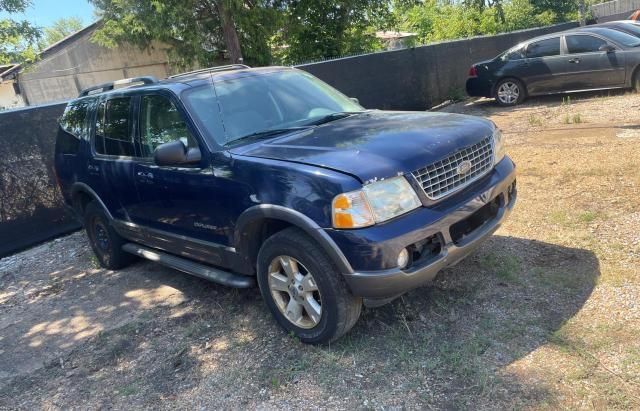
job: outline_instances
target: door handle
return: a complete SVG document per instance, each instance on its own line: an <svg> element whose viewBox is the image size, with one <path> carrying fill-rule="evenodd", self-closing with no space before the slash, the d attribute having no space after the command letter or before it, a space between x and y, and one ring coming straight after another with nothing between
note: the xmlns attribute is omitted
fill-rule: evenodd
<svg viewBox="0 0 640 411"><path fill-rule="evenodd" d="M138 173L137 171L137 176L145 178L152 179L154 178L153 173L149 172L145 172L139 171Z"/></svg>
<svg viewBox="0 0 640 411"><path fill-rule="evenodd" d="M87 168L89 172L90 171L98 171L100 170L99 166L95 165L96 166L89 164Z"/></svg>
<svg viewBox="0 0 640 411"><path fill-rule="evenodd" d="M569 63L573 63L576 64L580 63L581 60L578 58L571 58L570 60L569 58Z"/></svg>

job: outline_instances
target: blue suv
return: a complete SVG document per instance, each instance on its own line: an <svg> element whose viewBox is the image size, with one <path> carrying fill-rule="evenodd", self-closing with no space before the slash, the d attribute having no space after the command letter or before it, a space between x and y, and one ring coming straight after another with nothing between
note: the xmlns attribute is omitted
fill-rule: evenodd
<svg viewBox="0 0 640 411"><path fill-rule="evenodd" d="M150 77L123 80L90 88L69 103L61 119L55 154L56 173L65 201L83 221L92 248L103 267L119 270L138 256L232 287L259 287L265 302L280 325L307 343L329 343L349 331L357 321L363 304L376 307L432 280L440 270L463 259L500 226L517 201L515 164L505 154L503 137L492 121L455 114L366 110L361 105L306 72L284 67L251 68L235 65L182 74L160 81Z"/></svg>

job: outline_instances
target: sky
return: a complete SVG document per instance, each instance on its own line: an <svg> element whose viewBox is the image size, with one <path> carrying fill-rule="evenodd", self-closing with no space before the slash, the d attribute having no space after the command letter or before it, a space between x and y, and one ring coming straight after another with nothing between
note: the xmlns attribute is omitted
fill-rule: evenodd
<svg viewBox="0 0 640 411"><path fill-rule="evenodd" d="M27 20L35 25L43 27L49 26L54 21L63 17L77 17L81 19L86 26L94 21L93 10L93 6L86 0L32 0L32 6L24 13L11 15L11 19L22 20ZM7 17L7 13L0 13L0 18Z"/></svg>

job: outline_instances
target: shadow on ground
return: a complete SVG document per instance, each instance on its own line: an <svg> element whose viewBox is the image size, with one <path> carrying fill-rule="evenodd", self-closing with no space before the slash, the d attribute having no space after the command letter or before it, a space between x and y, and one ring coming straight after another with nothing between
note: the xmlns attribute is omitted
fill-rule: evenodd
<svg viewBox="0 0 640 411"><path fill-rule="evenodd" d="M598 258L588 251L517 238L494 236L476 254L440 274L433 285L416 290L387 306L365 312L352 332L332 346L305 346L278 329L255 290L232 290L147 263L140 263L120 272L86 271L86 254L55 276L60 283L58 292L21 303L13 296L13 308L3 308L0 362L14 372L5 376L0 393L0 407L172 407L251 407L271 404L278 407L410 406L497 408L553 403L554 389L541 383L533 385L505 368L545 344L586 303L600 274ZM31 358L28 367L16 362Z"/></svg>

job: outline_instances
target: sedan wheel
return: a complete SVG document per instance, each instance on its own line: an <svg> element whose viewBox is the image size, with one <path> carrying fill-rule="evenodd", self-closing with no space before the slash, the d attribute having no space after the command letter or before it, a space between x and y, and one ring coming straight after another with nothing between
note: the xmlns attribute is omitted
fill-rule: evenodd
<svg viewBox="0 0 640 411"><path fill-rule="evenodd" d="M519 85L511 81L507 81L502 83L498 89L498 93L497 94L499 102L505 105L512 105L516 103L519 99L521 95L521 91Z"/></svg>
<svg viewBox="0 0 640 411"><path fill-rule="evenodd" d="M274 259L269 266L268 282L270 291L276 306L286 319L296 326L305 329L310 329L318 325L322 316L322 301L318 287L312 274L295 258L288 256L279 256Z"/></svg>

